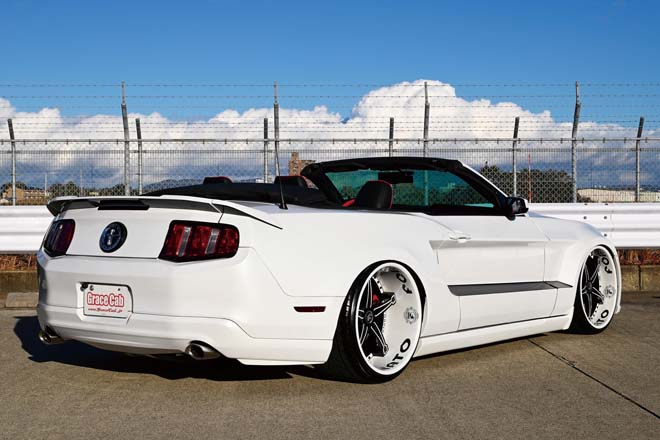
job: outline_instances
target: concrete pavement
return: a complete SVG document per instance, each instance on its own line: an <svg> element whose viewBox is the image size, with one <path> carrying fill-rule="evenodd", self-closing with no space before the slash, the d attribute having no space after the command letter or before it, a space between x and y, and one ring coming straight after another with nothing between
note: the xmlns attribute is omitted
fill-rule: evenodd
<svg viewBox="0 0 660 440"><path fill-rule="evenodd" d="M432 356L414 361L400 378L382 385L358 385L325 380L311 367L279 368L246 367L231 361L169 362L102 351L74 342L48 347L37 342L38 324L33 310L0 310L0 438L128 438L311 438L538 438L660 439L660 294L624 294L623 310L604 334L589 336L555 333Z"/></svg>

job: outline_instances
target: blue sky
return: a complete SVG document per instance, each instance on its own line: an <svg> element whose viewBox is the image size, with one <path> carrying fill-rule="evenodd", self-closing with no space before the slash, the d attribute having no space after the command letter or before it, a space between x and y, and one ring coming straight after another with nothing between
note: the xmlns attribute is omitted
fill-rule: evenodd
<svg viewBox="0 0 660 440"><path fill-rule="evenodd" d="M596 82L656 82L660 68L660 2L646 1L428 1L370 1L366 2L254 1L50 1L4 0L0 30L0 51L3 55L0 83L119 83L241 83L350 83L389 84L426 77L452 84L491 83L569 83L576 80ZM570 100L521 98L517 101L533 110L570 107ZM475 95L488 92L480 88L457 86L457 93ZM27 99L12 99L16 107L38 103ZM17 95L18 91L0 87L0 96ZM267 105L267 101L240 101L244 106ZM538 94L549 90L524 89L522 94ZM352 89L350 93L365 93L370 87ZM338 100L327 103L343 112ZM511 93L512 89L499 89L496 93ZM69 92L92 94L88 89ZM560 92L571 94L570 87ZM53 104L45 99L38 104ZM152 89L139 92L158 93ZM631 108L631 115L641 111Z"/></svg>

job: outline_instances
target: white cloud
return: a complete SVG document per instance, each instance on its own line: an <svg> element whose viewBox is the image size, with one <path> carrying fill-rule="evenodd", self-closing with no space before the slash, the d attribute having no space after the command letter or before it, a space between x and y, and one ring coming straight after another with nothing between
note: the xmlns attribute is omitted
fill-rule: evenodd
<svg viewBox="0 0 660 440"><path fill-rule="evenodd" d="M145 158L145 172L151 181L182 175L196 167L206 173L209 167L220 172L227 167L237 170L252 161L251 171L236 172L247 176L259 172L261 158L257 150L262 147L263 119L268 117L271 138L273 134L273 108L254 108L243 111L227 109L207 119L192 121L173 120L157 112L147 114L129 113L131 139L135 137L135 119L140 117L143 138L248 139L256 142L234 143L215 154L157 155L164 150L187 150L200 148L199 144L145 143L145 149L155 153ZM347 119L322 104L308 110L283 107L280 111L280 138L312 138L316 140L335 138L387 138L389 118L395 118L395 138L421 138L423 129L424 97L423 79L372 90L360 98ZM521 117L520 138L570 138L572 123L556 121L550 111L533 112L513 102L494 103L486 99L466 99L456 95L455 87L438 81L428 80L431 123L429 135L430 139L493 138L511 139L514 117ZM35 112L20 112L9 100L0 98L0 118L13 118L16 138L71 139L119 139L123 137L122 121L119 115L104 114L64 118L58 108L44 108ZM96 141L83 144L74 142L56 144L60 150L79 151L82 144L86 150L117 150L117 154L105 156L82 155L78 154L55 156L34 155L25 157L19 169L38 175L53 169L76 176L78 172L86 174L92 166L103 182L121 182L121 144ZM454 152L447 155L463 159L472 164L495 163L509 163L508 154L488 153L489 149L507 148L510 144L503 145L492 143L480 143L479 148L485 151ZM591 138L614 137L635 137L635 129L585 120L581 124L580 136ZM282 144L282 150L300 149L348 150L376 148L372 143L354 144L321 142ZM548 163L565 161L567 156L547 154L533 158ZM316 154L315 159L337 159L343 152ZM1 180L5 179L6 163L0 163ZM255 151L233 156L229 150ZM0 139L8 139L7 129L0 129ZM629 163L630 157L620 157L621 163ZM647 131L644 135L653 136L657 132Z"/></svg>
<svg viewBox="0 0 660 440"><path fill-rule="evenodd" d="M424 105L424 79L372 90L360 98L349 117L345 119L338 113L329 111L325 105L318 105L309 111L284 107L280 110L281 138L386 138L388 134L388 121L391 116L395 118L395 136L401 138L417 138L422 136ZM429 87L430 114L431 118L429 136L433 138L511 138L514 118L521 117L520 136L526 138L546 138L571 137L571 122L556 122L549 110L534 113L513 102L494 103L486 99L464 99L457 95L454 87L439 81L427 80ZM261 139L263 135L263 118L268 117L272 136L273 108L254 108L240 112L229 108L208 119L195 121L179 121L170 119L157 112L149 114L129 113L131 135L135 136L134 119L141 118L143 138L197 138ZM121 138L123 134L121 116L102 114L71 119L62 117L58 108L45 108L36 112L18 112L9 100L0 98L0 115L2 119L13 118L17 137L53 139L58 138L83 139ZM580 123L581 135L590 138L635 136L636 129L584 120ZM8 139L7 130L0 130L0 138Z"/></svg>

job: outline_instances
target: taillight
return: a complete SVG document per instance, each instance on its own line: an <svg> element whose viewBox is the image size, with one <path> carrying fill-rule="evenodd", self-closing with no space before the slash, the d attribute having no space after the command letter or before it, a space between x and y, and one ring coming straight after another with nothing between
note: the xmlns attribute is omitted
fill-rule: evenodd
<svg viewBox="0 0 660 440"><path fill-rule="evenodd" d="M170 225L166 239L159 258L166 260L179 262L219 258L230 258L236 254L239 244L239 233L237 228L231 225L211 223L204 223L181 221L173 221Z"/></svg>
<svg viewBox="0 0 660 440"><path fill-rule="evenodd" d="M74 220L68 219L66 220L60 220L53 222L48 232L44 241L43 248L47 254L54 257L66 254L73 237L75 229L75 224Z"/></svg>

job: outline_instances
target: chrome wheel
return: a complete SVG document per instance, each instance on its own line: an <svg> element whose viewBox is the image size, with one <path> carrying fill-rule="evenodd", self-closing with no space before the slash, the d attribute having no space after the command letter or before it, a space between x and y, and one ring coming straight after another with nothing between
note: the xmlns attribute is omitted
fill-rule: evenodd
<svg viewBox="0 0 660 440"><path fill-rule="evenodd" d="M599 330L604 328L609 324L615 311L618 299L618 282L615 264L610 253L604 247L597 247L592 250L583 265L579 280L578 293L584 316L588 324L595 329Z"/></svg>
<svg viewBox="0 0 660 440"><path fill-rule="evenodd" d="M355 316L355 333L362 358L373 371L382 375L392 375L402 370L411 359L417 346L421 329L422 307L420 295L416 283L407 269L397 263L385 263L372 271L363 284L357 301L358 307Z"/></svg>

